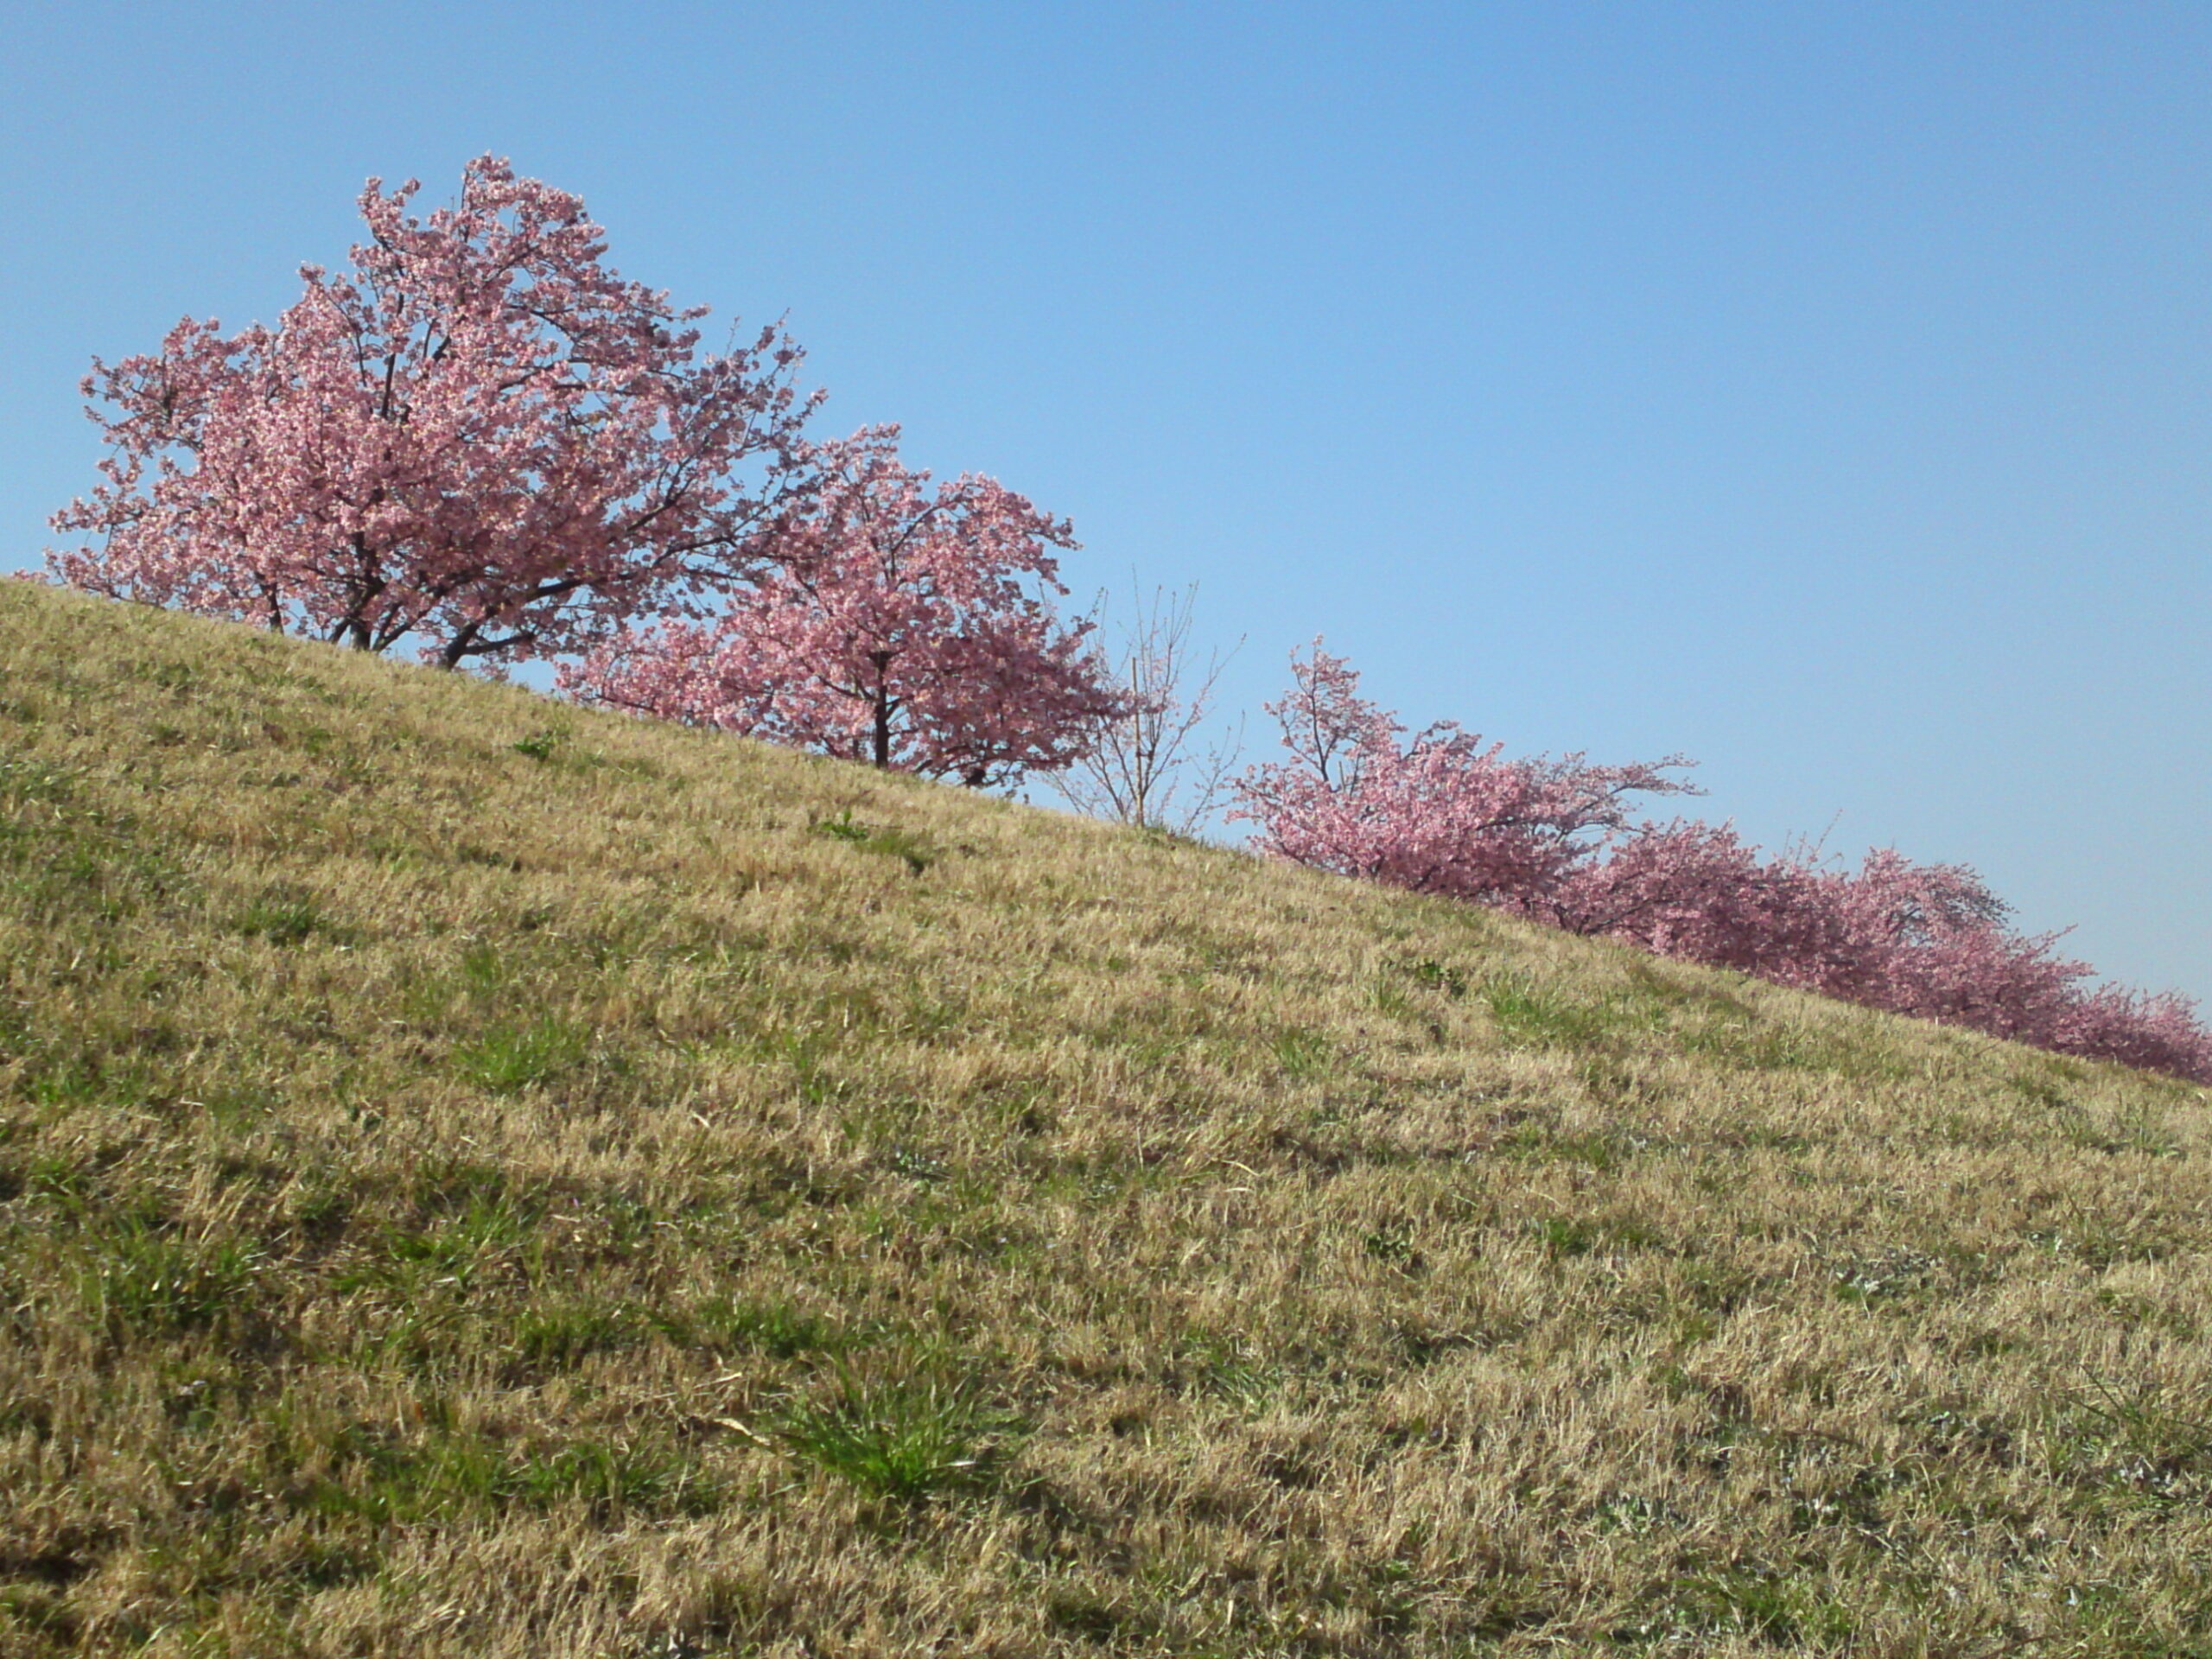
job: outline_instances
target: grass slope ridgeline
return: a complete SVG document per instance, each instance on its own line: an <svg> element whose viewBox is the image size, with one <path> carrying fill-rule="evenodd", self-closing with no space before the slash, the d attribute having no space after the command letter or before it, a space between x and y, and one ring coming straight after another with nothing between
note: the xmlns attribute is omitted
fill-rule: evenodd
<svg viewBox="0 0 2212 1659"><path fill-rule="evenodd" d="M1245 857L238 629L8 583L0 609L0 1655L580 1656L2212 1653L2212 1143L2201 1090L1883 1016Z"/></svg>

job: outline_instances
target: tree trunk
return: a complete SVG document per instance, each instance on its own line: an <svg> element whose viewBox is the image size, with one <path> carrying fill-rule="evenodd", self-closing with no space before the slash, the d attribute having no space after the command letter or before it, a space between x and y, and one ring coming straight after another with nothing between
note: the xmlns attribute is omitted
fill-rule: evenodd
<svg viewBox="0 0 2212 1659"><path fill-rule="evenodd" d="M891 724L892 705L887 679L889 656L888 652L875 652L870 659L879 676L874 688L873 748L874 765L879 769L889 769L891 763Z"/></svg>

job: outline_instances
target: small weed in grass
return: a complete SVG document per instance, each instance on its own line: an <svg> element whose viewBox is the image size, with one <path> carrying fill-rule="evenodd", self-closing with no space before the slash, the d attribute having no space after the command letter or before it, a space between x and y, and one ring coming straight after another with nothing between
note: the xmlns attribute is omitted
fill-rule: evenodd
<svg viewBox="0 0 2212 1659"><path fill-rule="evenodd" d="M104 1240L88 1268L86 1291L101 1322L138 1331L170 1333L215 1325L243 1305L259 1264L252 1251L236 1243L179 1242L145 1228L133 1228Z"/></svg>
<svg viewBox="0 0 2212 1659"><path fill-rule="evenodd" d="M0 798L27 802L59 803L70 798L73 776L70 769L28 756L0 756Z"/></svg>
<svg viewBox="0 0 2212 1659"><path fill-rule="evenodd" d="M239 933L282 947L296 945L321 932L340 942L350 942L350 931L334 924L311 896L289 887L273 887L257 897L238 916L235 925Z"/></svg>
<svg viewBox="0 0 2212 1659"><path fill-rule="evenodd" d="M305 1236L318 1243L330 1243L341 1235L357 1201L357 1194L325 1175L308 1178L293 1194L288 1210L288 1220Z"/></svg>
<svg viewBox="0 0 2212 1659"><path fill-rule="evenodd" d="M486 993L497 990L507 982L508 970L497 947L489 941L477 940L469 944L463 952L459 969L460 981L472 992Z"/></svg>
<svg viewBox="0 0 2212 1659"><path fill-rule="evenodd" d="M1377 975L1369 987L1367 995L1369 1007L1388 1018L1404 1020L1416 1012L1414 1005L1393 976L1386 972Z"/></svg>
<svg viewBox="0 0 2212 1659"><path fill-rule="evenodd" d="M1420 1253L1406 1233L1395 1228L1384 1228L1363 1233L1361 1242L1363 1253L1373 1259L1408 1271L1416 1270L1422 1261Z"/></svg>
<svg viewBox="0 0 2212 1659"><path fill-rule="evenodd" d="M548 728L536 731L511 745L514 752L542 763L550 760L568 734L561 730Z"/></svg>
<svg viewBox="0 0 2212 1659"><path fill-rule="evenodd" d="M812 1106L830 1102L839 1091L836 1080L825 1068L824 1062L833 1044L829 1032L819 1027L787 1028L761 1034L754 1040L753 1048L765 1058L785 1060L791 1066L801 1098Z"/></svg>
<svg viewBox="0 0 2212 1659"><path fill-rule="evenodd" d="M1603 1240L1599 1230L1586 1220L1563 1217L1534 1218L1529 1224L1529 1230L1548 1254L1554 1257L1579 1256L1592 1252Z"/></svg>
<svg viewBox="0 0 2212 1659"><path fill-rule="evenodd" d="M1802 1580L1747 1565L1732 1566L1679 1579L1669 1586L1654 1617L1613 1631L1615 1640L1624 1644L1663 1643L1671 1647L1685 1637L1742 1635L1779 1647L1826 1646L1848 1640L1857 1625L1848 1609Z"/></svg>
<svg viewBox="0 0 2212 1659"><path fill-rule="evenodd" d="M854 820L849 807L837 818L817 820L810 827L814 834L849 844L861 850L903 861L913 874L921 874L936 858L936 852L925 841L898 827L875 828Z"/></svg>
<svg viewBox="0 0 2212 1659"><path fill-rule="evenodd" d="M842 1325L806 1313L785 1301L753 1301L724 1296L696 1305L669 1323L671 1334L686 1342L721 1350L744 1349L785 1360L808 1354L839 1355L862 1344L874 1335L869 1327Z"/></svg>
<svg viewBox="0 0 2212 1659"><path fill-rule="evenodd" d="M1021 1427L1018 1419L985 1405L971 1385L926 1378L862 1382L846 1373L833 1391L823 1398L801 1398L787 1406L775 1424L775 1435L791 1452L875 1495L906 1503L987 1487Z"/></svg>
<svg viewBox="0 0 2212 1659"><path fill-rule="evenodd" d="M1691 1524L1690 1516L1662 1501L1632 1492L1611 1496L1599 1505L1592 1520L1599 1533L1619 1533L1640 1536L1660 1531L1680 1529Z"/></svg>
<svg viewBox="0 0 2212 1659"><path fill-rule="evenodd" d="M1531 1162L1576 1163L1601 1173L1613 1170L1640 1148L1635 1138L1606 1129L1564 1134L1540 1117L1513 1125L1494 1145L1498 1155Z"/></svg>
<svg viewBox="0 0 2212 1659"><path fill-rule="evenodd" d="M1548 1254L1554 1257L1578 1256L1608 1249L1624 1252L1663 1249L1669 1243L1666 1234L1632 1217L1553 1217L1533 1218L1529 1224L1529 1230Z"/></svg>
<svg viewBox="0 0 2212 1659"><path fill-rule="evenodd" d="M35 1636L52 1642L52 1651L66 1651L76 1647L79 1627L79 1618L68 1607L66 1591L54 1584L14 1582L0 1586L0 1627L21 1630L28 1639Z"/></svg>
<svg viewBox="0 0 2212 1659"><path fill-rule="evenodd" d="M2180 1408L2171 1399L2171 1390L2150 1382L2107 1378L2086 1370L2087 1386L2062 1396L2062 1402L2087 1430L2079 1439L2096 1445L2107 1471L2121 1482L2164 1496L2182 1496L2177 1489L2186 1480L2197 1489L2212 1469L2212 1415L2201 1406Z"/></svg>
<svg viewBox="0 0 2212 1659"><path fill-rule="evenodd" d="M625 1513L696 1516L711 1512L722 1500L718 1486L704 1479L683 1459L664 1448L582 1440L543 1454L520 1459L502 1471L501 1488L529 1503L548 1508L564 1502L582 1503L601 1522Z"/></svg>
<svg viewBox="0 0 2212 1659"><path fill-rule="evenodd" d="M1878 1040L1847 1044L1800 1028L1768 1020L1731 1008L1716 1018L1678 1027L1673 1035L1675 1045L1686 1053L1710 1058L1758 1071L1838 1070L1854 1077L1883 1076L1891 1065Z"/></svg>
<svg viewBox="0 0 2212 1659"><path fill-rule="evenodd" d="M91 1103L101 1098L105 1084L99 1061L78 1054L37 1059L28 1069L22 1086L23 1095L32 1103L47 1108L64 1108Z"/></svg>
<svg viewBox="0 0 2212 1659"><path fill-rule="evenodd" d="M283 1097L272 1085L257 1080L220 1085L206 1090L200 1103L209 1124L235 1129L264 1118L281 1105Z"/></svg>
<svg viewBox="0 0 2212 1659"><path fill-rule="evenodd" d="M98 1185L96 1168L78 1159L50 1152L34 1155L23 1165L20 1177L20 1192L53 1203L67 1213L79 1213L92 1198Z"/></svg>
<svg viewBox="0 0 2212 1659"><path fill-rule="evenodd" d="M1926 1289L1934 1282L1936 1264L1928 1256L1908 1249L1894 1249L1847 1262L1833 1269L1838 1299L1864 1306L1910 1296Z"/></svg>
<svg viewBox="0 0 2212 1659"><path fill-rule="evenodd" d="M1277 1065L1285 1076L1297 1080L1323 1076L1332 1066L1336 1058L1333 1046L1324 1034L1300 1027L1278 1033L1271 1046Z"/></svg>
<svg viewBox="0 0 2212 1659"><path fill-rule="evenodd" d="M671 1448L652 1443L617 1443L587 1437L551 1447L504 1446L485 1435L458 1431L434 1408L424 1413L434 1431L429 1438L410 1443L385 1427L350 1424L316 1455L332 1473L307 1489L306 1507L329 1514L357 1516L381 1524L435 1520L442 1523L516 1504L543 1510L580 1503L601 1524L628 1514L668 1516L708 1513L722 1501L721 1491Z"/></svg>
<svg viewBox="0 0 2212 1659"><path fill-rule="evenodd" d="M458 1046L454 1052L457 1068L465 1078L495 1094L517 1094L545 1083L579 1064L587 1051L590 1034L584 1027L556 1016L544 1016L526 1025L498 1027L474 1041Z"/></svg>
<svg viewBox="0 0 2212 1659"><path fill-rule="evenodd" d="M2152 1262L2165 1260L2184 1248L2182 1235L2154 1217L2117 1215L2075 1205L2064 1211L2056 1225L2031 1230L2024 1236L2029 1243L2053 1255L2069 1255L2099 1273L2121 1262Z"/></svg>
<svg viewBox="0 0 2212 1659"><path fill-rule="evenodd" d="M1407 971L1415 983L1426 989L1440 993L1453 1001L1464 997L1468 987L1466 976L1462 970L1436 961L1425 959L1413 963Z"/></svg>
<svg viewBox="0 0 2212 1659"><path fill-rule="evenodd" d="M385 1288L416 1295L432 1284L449 1285L465 1293L484 1262L517 1246L528 1234L533 1218L520 1207L497 1198L479 1197L459 1214L427 1228L392 1227L384 1234L378 1255L339 1277L340 1289Z"/></svg>
<svg viewBox="0 0 2212 1659"><path fill-rule="evenodd" d="M1056 1589L1046 1596L1046 1618L1054 1630L1091 1645L1124 1644L1150 1634L1155 1628L1155 1620L1141 1609L1080 1590Z"/></svg>
<svg viewBox="0 0 2212 1659"><path fill-rule="evenodd" d="M1233 1338L1217 1337L1200 1341L1188 1357L1192 1362L1192 1379L1205 1394L1230 1403L1246 1414L1255 1416L1266 1410L1280 1392L1283 1379L1278 1369L1254 1357Z"/></svg>
<svg viewBox="0 0 2212 1659"><path fill-rule="evenodd" d="M614 1351L631 1345L644 1333L644 1322L627 1304L569 1301L534 1306L524 1311L514 1322L514 1348L527 1363L556 1369L568 1367L594 1353Z"/></svg>
<svg viewBox="0 0 2212 1659"><path fill-rule="evenodd" d="M897 1146L890 1149L883 1160L893 1173L911 1180L925 1185L944 1180L950 1173L950 1166L944 1159L909 1147Z"/></svg>
<svg viewBox="0 0 2212 1659"><path fill-rule="evenodd" d="M1481 984L1484 1003L1502 1034L1513 1043L1541 1046L1578 1046L1594 1042L1604 1035L1606 1023L1599 1008L1569 1001L1523 974L1494 974Z"/></svg>
<svg viewBox="0 0 2212 1659"><path fill-rule="evenodd" d="M919 875L936 860L936 852L925 841L895 827L878 831L862 844L866 850L904 861L912 874Z"/></svg>
<svg viewBox="0 0 2212 1659"><path fill-rule="evenodd" d="M2083 1149L2115 1156L2127 1154L2159 1158L2180 1157L2182 1147L2168 1128L2164 1113L2152 1103L2145 1099L2107 1117L2101 1123L2077 1107L2062 1116L2062 1130L2069 1144Z"/></svg>

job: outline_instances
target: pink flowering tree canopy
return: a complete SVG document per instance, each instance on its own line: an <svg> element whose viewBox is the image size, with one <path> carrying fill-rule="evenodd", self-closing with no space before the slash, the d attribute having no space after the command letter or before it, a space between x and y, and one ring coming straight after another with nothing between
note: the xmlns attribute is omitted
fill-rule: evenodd
<svg viewBox="0 0 2212 1659"><path fill-rule="evenodd" d="M685 606L743 563L745 543L804 480L798 432L815 400L796 397L790 380L800 353L774 327L727 354L702 354L690 311L606 268L604 237L580 201L486 156L467 165L458 203L418 218L409 213L416 181L387 194L372 178L359 200L368 233L341 274L303 267L304 294L277 322L225 336L215 321L181 321L157 353L96 365L84 387L111 447L102 485L54 517L54 528L92 538L48 556L49 572L67 583L122 598L197 610L381 652L410 637L442 665L569 652L646 607Z"/></svg>
<svg viewBox="0 0 2212 1659"><path fill-rule="evenodd" d="M1318 640L1308 656L1293 658L1295 687L1283 700L1266 706L1281 724L1287 760L1255 765L1236 785L1240 804L1229 816L1256 823L1260 849L1281 857L1407 888L1530 912L1627 824L1628 801L1633 795L1693 793L1688 783L1669 775L1688 765L1681 757L1613 766L1591 765L1581 756L1508 760L1498 745L1442 722L1401 743L1404 728L1358 692L1359 675L1345 661L1322 650Z"/></svg>
<svg viewBox="0 0 2212 1659"><path fill-rule="evenodd" d="M582 699L974 785L998 785L1074 762L1102 721L1122 711L1122 695L1087 644L1088 623L1059 620L1052 601L1065 594L1051 549L1075 547L1071 527L991 479L966 475L936 486L898 459L894 429L876 429L817 452L823 474L819 492L775 524L759 543L763 563L717 618L622 631L560 675L563 688Z"/></svg>
<svg viewBox="0 0 2212 1659"><path fill-rule="evenodd" d="M1318 647L1294 663L1296 686L1269 710L1282 722L1288 760L1251 768L1239 783L1239 816L1255 822L1262 850L1310 865L1484 904L1563 927L1894 1012L1962 1026L2065 1053L2115 1060L2212 1084L2212 1037L2185 998L2087 985L2089 965L2056 955L2057 935L2023 936L2006 925L2007 907L1969 868L1915 863L1891 849L1874 849L1853 870L1800 848L1767 857L1726 825L1632 821L1625 798L1684 791L1668 773L1683 760L1598 768L1580 758L1516 760L1447 724L1407 740L1397 721L1357 695L1357 674Z"/></svg>

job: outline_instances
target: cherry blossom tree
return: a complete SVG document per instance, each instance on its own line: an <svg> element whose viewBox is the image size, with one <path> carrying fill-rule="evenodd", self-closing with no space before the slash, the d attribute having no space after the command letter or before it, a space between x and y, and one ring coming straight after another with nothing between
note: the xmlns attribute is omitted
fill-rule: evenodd
<svg viewBox="0 0 2212 1659"><path fill-rule="evenodd" d="M1662 955L1719 966L1891 1012L1949 1023L2066 1053L2120 1061L2212 1084L2212 1036L2185 999L2108 986L2088 989L2089 964L2056 955L2057 935L2023 935L2009 927L2007 906L1966 866L1918 864L1890 849L1874 849L1853 870L1801 845L1768 857L1726 825L1631 821L1625 797L1683 791L1665 772L1685 762L1593 768L1580 759L1517 760L1446 724L1405 742L1397 721L1357 695L1357 674L1317 645L1307 659L1294 659L1295 689L1270 709L1282 722L1290 760L1252 768L1239 783L1240 816L1257 823L1262 849L1304 863L1478 902L1582 933L1631 942Z"/></svg>
<svg viewBox="0 0 2212 1659"><path fill-rule="evenodd" d="M1358 694L1359 675L1316 641L1309 655L1293 658L1295 687L1285 699L1265 706L1281 724L1289 760L1251 766L1234 786L1240 803L1229 816L1256 823L1261 849L1297 861L1408 888L1532 912L1573 873L1595 858L1609 836L1625 828L1630 796L1692 792L1688 785L1667 774L1688 764L1681 758L1614 766L1592 766L1581 755L1508 760L1502 747L1446 721L1402 743L1400 722Z"/></svg>
<svg viewBox="0 0 2212 1659"><path fill-rule="evenodd" d="M418 219L409 212L417 181L387 193L372 178L359 200L368 232L344 273L303 266L304 293L272 328L256 325L226 337L216 321L180 321L158 353L96 365L84 388L111 448L102 485L54 517L54 527L94 539L48 556L60 581L114 596L254 621L378 652L411 637L442 666L565 652L651 606L685 607L740 568L756 528L805 484L799 428L817 399L798 397L790 381L801 354L776 327L724 354L702 354L690 311L606 268L604 236L579 200L486 156L466 168L459 202Z"/></svg>
<svg viewBox="0 0 2212 1659"><path fill-rule="evenodd" d="M1049 549L1075 547L1071 527L991 479L966 475L937 486L898 459L895 428L878 428L816 452L825 480L817 493L773 526L758 544L764 563L719 618L623 630L559 676L562 686L578 698L974 785L1001 785L1069 765L1126 702L1087 644L1088 622L1061 622L1051 601L1065 592Z"/></svg>

